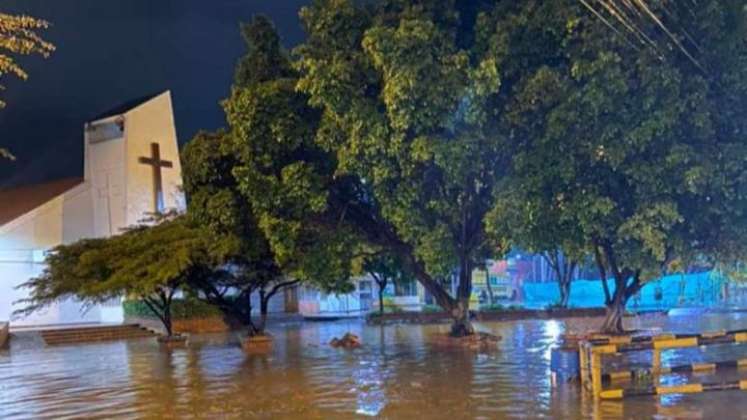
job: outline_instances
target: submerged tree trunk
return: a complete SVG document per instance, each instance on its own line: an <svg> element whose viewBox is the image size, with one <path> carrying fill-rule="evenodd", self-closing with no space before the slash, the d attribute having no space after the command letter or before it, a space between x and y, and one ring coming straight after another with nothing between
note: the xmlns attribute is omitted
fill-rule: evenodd
<svg viewBox="0 0 747 420"><path fill-rule="evenodd" d="M571 289L571 284L574 272L577 266L576 262L571 260L564 256L560 250L544 252L543 255L549 264L554 273L555 274L559 289L559 301L556 303L562 308L567 308L569 304Z"/></svg>
<svg viewBox="0 0 747 420"><path fill-rule="evenodd" d="M243 290L232 299L227 298L224 296L211 296L207 298L207 302L217 306L221 311L226 322L230 325L247 329L250 336L256 334L257 328L253 322L252 313L253 307L251 301L252 290Z"/></svg>
<svg viewBox="0 0 747 420"><path fill-rule="evenodd" d="M573 277L577 266L576 262L564 259L560 265L559 278L560 300L559 305L563 308L567 308L569 307Z"/></svg>
<svg viewBox="0 0 747 420"><path fill-rule="evenodd" d="M176 289L173 289L169 291L160 290L152 296L141 296L141 300L149 309L161 322L166 332L168 337L173 336L173 327L171 311L171 305Z"/></svg>
<svg viewBox="0 0 747 420"><path fill-rule="evenodd" d="M386 276L373 272L369 273L376 283L378 288L378 298L379 314L384 315L384 290L388 284L388 279Z"/></svg>
<svg viewBox="0 0 747 420"><path fill-rule="evenodd" d="M606 315L600 332L607 334L621 334L625 333L623 322L626 305L629 299L637 293L643 286L640 276L642 270L634 270L622 268L618 265L615 252L611 245L608 242L600 244L595 242L594 252L605 294ZM611 297L607 282L607 273L610 272L614 280L615 290Z"/></svg>
<svg viewBox="0 0 747 420"><path fill-rule="evenodd" d="M490 281L490 275L489 271L486 270L486 286L488 293L488 303L491 307L495 302L493 290Z"/></svg>
<svg viewBox="0 0 747 420"><path fill-rule="evenodd" d="M171 310L170 305L169 306L168 304L164 310L164 327L166 328L167 334L170 338L173 334L173 326L171 314Z"/></svg>
<svg viewBox="0 0 747 420"><path fill-rule="evenodd" d="M560 296L558 304L561 308L568 308L569 304L570 294L570 289L571 285L570 282L564 282L560 281L559 284Z"/></svg>
<svg viewBox="0 0 747 420"><path fill-rule="evenodd" d="M380 286L379 285L378 296L379 308L379 312L382 316L384 313L384 288Z"/></svg>
<svg viewBox="0 0 747 420"><path fill-rule="evenodd" d="M255 324L253 330L249 333L254 336L261 335L266 335L266 328L269 311L269 303L271 298L279 291L283 289L294 285L298 283L298 280L293 280L289 281L277 283L268 291L265 290L264 286L259 290L260 298L260 310L259 321Z"/></svg>
<svg viewBox="0 0 747 420"><path fill-rule="evenodd" d="M471 279L472 272L470 263L466 257L463 257L460 262L459 277L459 284L457 288L457 299L455 307L451 310L453 321L451 331L451 335L455 337L462 337L474 334L475 331L470 319L470 315L469 306L472 288Z"/></svg>
<svg viewBox="0 0 747 420"><path fill-rule="evenodd" d="M463 336L471 334L474 330L469 319L469 315L468 306L469 300L456 299L449 294L442 284L428 274L420 263L410 256L409 262L410 268L418 281L434 299L438 305L446 311L453 319L451 334L457 336ZM466 286L471 290L471 283Z"/></svg>
<svg viewBox="0 0 747 420"><path fill-rule="evenodd" d="M451 310L453 320L451 328L451 335L455 337L462 337L474 334L475 331L470 319L469 306L469 300L460 299L457 303L456 307Z"/></svg>
<svg viewBox="0 0 747 420"><path fill-rule="evenodd" d="M268 296L264 289L260 289L259 293L260 295L260 314L259 321L256 326L256 335L264 335L267 321L269 306L269 300L272 295Z"/></svg>
<svg viewBox="0 0 747 420"><path fill-rule="evenodd" d="M613 300L610 304L606 306L606 312L605 319L602 325L600 332L607 334L611 334L615 335L624 333L625 331L623 324L623 318L627 301L627 299L621 297Z"/></svg>
<svg viewBox="0 0 747 420"><path fill-rule="evenodd" d="M256 329L252 320L252 307L251 296L255 288L254 284L242 288L238 288L238 293L234 295L229 296L229 292L232 288L225 286L220 288L208 281L202 279L192 285L193 287L202 292L203 296L199 298L208 303L217 307L223 315L224 320L229 326L236 327L247 328L249 335L256 334Z"/></svg>

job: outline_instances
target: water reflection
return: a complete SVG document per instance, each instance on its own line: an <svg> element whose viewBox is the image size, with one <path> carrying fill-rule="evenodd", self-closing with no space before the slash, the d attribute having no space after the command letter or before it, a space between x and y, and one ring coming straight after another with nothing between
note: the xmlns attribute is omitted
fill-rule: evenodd
<svg viewBox="0 0 747 420"><path fill-rule="evenodd" d="M739 391L598 403L591 401L573 385L552 388L549 376L550 351L564 331L596 328L592 320L556 320L480 324L477 328L504 337L496 350L478 353L433 345L431 336L448 332L447 325L419 326L366 326L362 322L310 323L274 329L275 340L272 352L266 355L244 355L234 334L194 336L188 348L165 350L151 339L77 346L45 348L22 340L14 341L12 351L0 353L0 415L1 419L78 417L123 418L320 418L327 419L361 417L407 418L635 418L661 417L696 418L732 417L732 408L745 404L747 396ZM708 315L698 319L650 318L628 320L634 328L660 328L689 331L746 328L747 320L744 316ZM665 365L741 358L747 356L745 346L717 346L705 353L696 348L662 353ZM674 375L664 377L663 384L744 379L747 372L734 372L718 377L711 373L692 376ZM362 338L363 348L352 351L331 348L326 343L350 330ZM644 355L637 362L650 364L650 356Z"/></svg>

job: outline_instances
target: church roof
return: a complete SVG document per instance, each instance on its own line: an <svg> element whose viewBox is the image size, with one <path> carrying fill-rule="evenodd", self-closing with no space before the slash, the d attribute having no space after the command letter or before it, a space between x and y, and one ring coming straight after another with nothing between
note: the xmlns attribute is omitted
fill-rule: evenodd
<svg viewBox="0 0 747 420"><path fill-rule="evenodd" d="M162 94L164 92L159 92L134 99L127 101L116 106L94 117L91 121L96 121L115 116L121 115L141 105Z"/></svg>
<svg viewBox="0 0 747 420"><path fill-rule="evenodd" d="M84 182L83 178L65 178L41 184L31 185L8 189L0 189L0 222L0 226L4 225L29 212L63 193Z"/></svg>

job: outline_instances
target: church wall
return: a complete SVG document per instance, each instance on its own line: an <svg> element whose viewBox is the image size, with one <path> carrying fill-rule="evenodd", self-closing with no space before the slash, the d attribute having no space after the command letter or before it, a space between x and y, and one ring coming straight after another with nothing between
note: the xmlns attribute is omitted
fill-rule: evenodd
<svg viewBox="0 0 747 420"><path fill-rule="evenodd" d="M15 287L43 273L45 252L62 242L71 242L81 238L90 236L94 233L90 227L90 190L87 184L82 184L53 199L29 213L0 228L0 319L9 320L13 311L23 306L12 304L20 299L27 297L27 291ZM13 320L16 325L36 325L61 323L94 322L99 315L95 309L83 315L80 311L80 304L72 301L63 301L44 310L22 319Z"/></svg>
<svg viewBox="0 0 747 420"><path fill-rule="evenodd" d="M16 290L15 286L41 273L43 265L39 264L35 264L31 261L9 261L7 260L0 262L0 278L2 283L0 286L0 301L0 320L12 320L11 314L15 309L19 309L22 305L13 305L14 302L27 296L26 292L22 290ZM57 318L58 308L54 305L20 321L13 320L12 324L29 323L49 324Z"/></svg>
<svg viewBox="0 0 747 420"><path fill-rule="evenodd" d="M19 252L31 252L35 250L42 250L50 248L60 243L62 239L62 222L64 194L53 199L29 213L2 227L0 231L0 250Z"/></svg>
<svg viewBox="0 0 747 420"><path fill-rule="evenodd" d="M92 196L92 189L90 183L87 183L66 193L64 197L63 210L64 223L62 225L62 242L66 244L71 243L83 238L91 238L96 236L91 220L93 219Z"/></svg>
<svg viewBox="0 0 747 420"><path fill-rule="evenodd" d="M87 174L91 189L93 227L96 237L107 236L115 234L128 225L126 215L125 190L126 186L125 171L125 139L121 137L98 142L89 134L86 139L87 143Z"/></svg>
<svg viewBox="0 0 747 420"><path fill-rule="evenodd" d="M166 209L184 209L184 198L181 188L182 183L181 174L181 168L170 94L167 92L142 105L127 113L125 117L127 192L127 219L130 224L137 223L145 214L155 211L153 185L153 167L139 162L139 157L152 157L151 143L159 143L161 159L172 162L173 168L161 168L163 196Z"/></svg>

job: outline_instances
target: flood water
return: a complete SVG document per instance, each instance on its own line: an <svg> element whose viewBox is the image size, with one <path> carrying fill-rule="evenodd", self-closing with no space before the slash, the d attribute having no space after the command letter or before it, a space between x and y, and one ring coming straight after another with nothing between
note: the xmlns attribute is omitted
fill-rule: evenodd
<svg viewBox="0 0 747 420"><path fill-rule="evenodd" d="M372 417L405 419L516 418L747 418L739 407L747 407L747 391L728 391L682 396L644 397L618 402L595 403L582 395L576 384L552 387L550 379L550 350L563 332L593 328L598 320L572 320L560 321L548 320L477 324L478 328L504 337L497 349L483 353L435 346L430 337L447 331L448 325L415 325L369 326L358 320L323 323L303 323L272 327L276 345L269 355L248 355L242 352L234 334L195 335L186 349L162 350L154 339L149 339L69 346L47 347L26 339L15 340L10 351L0 351L0 418L210 418L335 419ZM747 328L747 317L737 314L692 317L647 317L627 320L629 328L657 327L678 332L689 332ZM727 360L747 357L747 347L734 345L703 353L664 352L664 365L701 360ZM353 351L330 348L328 341L349 331L360 335L365 346ZM691 378L671 376L664 379L670 382L719 380L710 376ZM726 375L739 377L738 371Z"/></svg>

